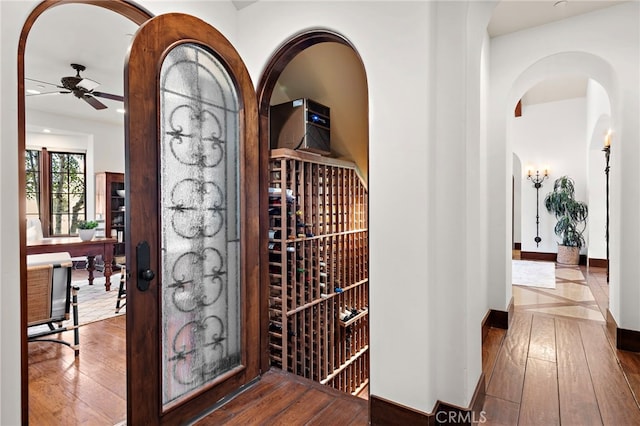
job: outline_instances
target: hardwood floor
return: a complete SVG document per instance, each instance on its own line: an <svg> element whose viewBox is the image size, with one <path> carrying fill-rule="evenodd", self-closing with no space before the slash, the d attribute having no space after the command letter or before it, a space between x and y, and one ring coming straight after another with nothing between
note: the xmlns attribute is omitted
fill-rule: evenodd
<svg viewBox="0 0 640 426"><path fill-rule="evenodd" d="M581 295L577 303L584 311L559 310L567 307L569 295L554 295L550 292L541 298L540 312L536 312L536 306L532 303L515 304L514 314L509 330L491 329L483 345L483 368L487 384L484 409L488 425L612 425L619 426L640 424L640 410L637 399L640 391L640 354L617 350L611 345L603 321L588 319L593 317L591 310L596 309L606 315L608 291L603 268L580 268L586 278L583 282L590 290L597 308L593 308L592 303L584 300L584 289L578 294L573 288L570 295ZM562 314L550 314L550 309L558 309ZM581 284L575 278L570 284ZM568 281L559 277L557 283ZM558 273L562 277L567 275Z"/></svg>
<svg viewBox="0 0 640 426"><path fill-rule="evenodd" d="M41 426L52 425L107 425L124 424L126 413L125 315L89 324L80 328L80 355L75 359L72 350L65 346L42 342L29 343L29 424ZM258 382L206 417L197 422L198 425L244 425L267 424L294 425L302 424L313 425L335 424L364 425L368 424L368 400L349 395L297 376L275 369L265 373Z"/></svg>
<svg viewBox="0 0 640 426"><path fill-rule="evenodd" d="M484 409L488 425L608 425L623 426L640 424L640 411L636 398L640 393L640 354L616 350L610 344L602 322L547 313L551 303L547 299L538 313L532 304L516 306L510 330L490 329L483 345L483 370L486 377L487 393ZM80 327L81 350L79 358L74 358L73 351L66 347L49 343L29 343L30 425L115 425L126 418L125 339L125 315ZM264 375L260 381L197 423L201 425L218 424L276 424L287 425L310 424L339 424L364 425L368 423L368 403L365 399L352 397L298 377L273 370ZM591 291L595 302L580 301L592 311L594 303L599 311L606 313L608 289L602 268L582 269L585 284ZM567 305L568 297L558 297L558 304Z"/></svg>
<svg viewBox="0 0 640 426"><path fill-rule="evenodd" d="M241 394L196 423L197 426L216 425L244 426L253 425L366 425L368 421L368 402L364 399L349 395L312 381L273 368L262 376L261 380Z"/></svg>
<svg viewBox="0 0 640 426"><path fill-rule="evenodd" d="M125 343L125 315L89 324L80 328L80 354L75 358L72 349L59 344L44 342L32 342L28 344L29 356L29 425L113 425L124 420L126 416L126 380Z"/></svg>

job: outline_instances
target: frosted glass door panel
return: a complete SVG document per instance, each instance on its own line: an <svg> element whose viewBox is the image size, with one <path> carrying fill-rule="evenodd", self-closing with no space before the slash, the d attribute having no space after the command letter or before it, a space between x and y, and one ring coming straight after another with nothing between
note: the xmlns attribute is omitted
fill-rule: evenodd
<svg viewBox="0 0 640 426"><path fill-rule="evenodd" d="M240 303L239 224L238 97L230 77L218 59L207 50L196 44L181 44L171 50L162 63L160 83L160 119L161 133L160 148L161 258L162 386L164 408L216 383L218 378L242 365Z"/></svg>

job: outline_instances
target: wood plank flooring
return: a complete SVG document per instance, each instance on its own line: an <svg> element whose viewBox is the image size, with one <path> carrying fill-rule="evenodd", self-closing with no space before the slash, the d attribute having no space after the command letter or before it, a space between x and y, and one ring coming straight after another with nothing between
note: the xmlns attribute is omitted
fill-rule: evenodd
<svg viewBox="0 0 640 426"><path fill-rule="evenodd" d="M125 315L89 324L80 328L80 355L76 358L70 348L58 344L43 342L29 342L29 424L38 426L59 425L106 425L125 424L126 408ZM197 425L247 425L268 424L291 425L324 425L329 424L364 425L368 424L368 403L366 399L349 395L297 376L275 369L265 373L258 382L208 416L198 421Z"/></svg>
<svg viewBox="0 0 640 426"><path fill-rule="evenodd" d="M272 368L258 382L241 394L196 423L197 426L219 425L223 424L231 426L262 425L368 425L368 402L364 399L349 395L312 381Z"/></svg>
<svg viewBox="0 0 640 426"><path fill-rule="evenodd" d="M628 426L640 424L640 410L636 396L639 390L640 354L616 350L608 339L604 323L583 318L549 314L549 303L541 303L541 313L536 313L535 305L528 303L519 310L517 303L509 331L490 329L483 346L483 369L487 382L487 393L484 409L488 425L596 425ZM583 269L587 283L599 307L606 315L606 288L602 288L604 270L600 268Z"/></svg>
<svg viewBox="0 0 640 426"><path fill-rule="evenodd" d="M482 362L487 384L487 393L484 409L488 425L604 425L623 426L640 424L640 410L635 396L640 395L640 354L616 350L611 345L601 322L535 312L530 304L525 311L516 310L510 330L490 329L484 341ZM125 317L121 316L81 327L81 352L77 359L69 348L51 343L29 343L30 425L113 425L123 422L126 416L125 341ZM368 423L367 400L339 393L329 388L276 370L268 372L253 386L197 423L201 425L220 424L240 425L273 424L364 425ZM603 269L592 268L584 275L600 309L606 309L607 287Z"/></svg>
<svg viewBox="0 0 640 426"><path fill-rule="evenodd" d="M125 348L125 315L93 323L80 328L80 354L75 358L72 349L59 344L44 342L32 342L28 344L29 356L29 424L34 425L113 425L126 419L126 363L124 354ZM65 340L71 340L70 333L66 333Z"/></svg>

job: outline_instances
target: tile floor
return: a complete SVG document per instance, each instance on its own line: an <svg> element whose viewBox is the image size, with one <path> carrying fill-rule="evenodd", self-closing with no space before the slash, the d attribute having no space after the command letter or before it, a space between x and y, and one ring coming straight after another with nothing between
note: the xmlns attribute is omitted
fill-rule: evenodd
<svg viewBox="0 0 640 426"><path fill-rule="evenodd" d="M566 266L556 264L556 289L551 289L513 285L514 308L518 311L550 315L563 318L587 320L605 324L605 319L588 284L582 269L578 266Z"/></svg>

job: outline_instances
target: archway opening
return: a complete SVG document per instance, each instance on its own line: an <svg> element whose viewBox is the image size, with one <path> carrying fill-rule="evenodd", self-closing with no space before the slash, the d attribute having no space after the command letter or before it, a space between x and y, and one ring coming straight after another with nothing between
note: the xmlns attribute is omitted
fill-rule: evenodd
<svg viewBox="0 0 640 426"><path fill-rule="evenodd" d="M605 128L611 125L609 117L615 115L612 107L615 103L616 83L610 66L600 58L590 54L575 52L565 52L548 56L532 64L516 78L509 94L509 99L514 103L529 96L528 102L523 102L522 117L514 117L512 108L506 109L506 148L520 157L523 166L519 178L522 184L522 259L555 262L559 246L562 242L554 231L557 220L544 206L544 198L553 188L555 180L566 175L575 181L576 199L587 203L589 210L584 236L585 242L581 249L580 264L586 267L605 267L608 262L605 253L606 242L604 233L605 199L604 165L605 157L603 152ZM546 170L549 176L541 182L538 206L529 172L534 176L539 170L541 178ZM602 306L594 317L591 312L586 311L579 313L586 318L606 321L606 307ZM558 84L566 86L574 85L576 90L572 96L556 97L559 92L567 94L567 90L553 90ZM540 214L539 233L537 233L536 210ZM538 245L534 239L538 234L541 240ZM507 291L511 291L511 283L507 283Z"/></svg>
<svg viewBox="0 0 640 426"><path fill-rule="evenodd" d="M49 11L60 11L66 8L56 9L62 5L74 8L80 7L99 6L96 10L114 12L111 16L117 19L123 17L136 25L140 25L153 16L143 8L131 2L116 0L97 2L93 1L73 0L71 1L54 1L41 3L33 10L26 20L20 35L18 50L18 144L19 161L18 174L19 196L21 200L25 198L26 179L25 166L25 150L27 146L27 128L33 123L28 122L25 82L25 78L30 77L27 72L34 71L37 63L47 59L42 56L29 61L27 55L27 42L32 32L42 22L47 20L41 16ZM21 413L23 419L29 419L29 371L27 337L25 330L27 329L27 317L26 302L27 298L26 279L26 228L21 220L26 217L26 203L20 203L19 214L21 221L19 225L20 245L20 302L22 307L20 319L21 341L20 347L21 355L21 398L22 402ZM36 115L41 120L44 115L40 112ZM124 141L124 131L121 131L122 139ZM86 146L91 149L91 142ZM94 176L89 176L92 182Z"/></svg>
<svg viewBox="0 0 640 426"><path fill-rule="evenodd" d="M261 193L262 197L261 222L266 247L279 247L266 236L279 231L279 218L270 217L272 198L267 195L270 187L281 185L276 180L282 178L282 184L292 191L297 212L308 227L305 237L287 246L292 258L271 250L263 254L263 322L264 368L274 366L315 380L353 394L368 396L368 210L367 206L368 156L368 104L366 76L362 62L353 46L341 35L324 30L313 30L297 35L282 46L269 62L258 86L261 148L263 171ZM314 158L303 152L299 161L287 162L300 151L284 152L270 136L271 110L276 105L285 106L306 100L314 101L330 110L330 153ZM290 188L279 165L274 169L274 160L286 167L297 165L306 168L305 182L307 195L318 182L341 182L338 186L351 188L345 191L329 185L310 196L301 197L302 187ZM318 216L312 204L324 203L323 191L334 191L340 201L336 211L347 221L333 224L331 230L317 227ZM303 335L305 328L320 339L307 346L287 347L286 343L273 341L281 334ZM317 289L301 296L295 283L314 268L314 258L320 267ZM337 362L330 367L316 348L320 348L321 335L327 335L332 326L337 336L334 347L324 348L329 352L335 351ZM274 313L274 292L285 301L292 292L297 299L289 306L290 314L286 320ZM297 261L298 275L284 281L276 276L281 272L278 265ZM318 359L312 368L304 367L297 359ZM315 278L307 276L308 287L315 288ZM350 333L358 336L358 344L352 344ZM349 311L343 322L341 316L345 310ZM343 380L342 376L359 379ZM302 318L316 318L310 322ZM285 348L273 351L276 346ZM300 247L305 247L303 257Z"/></svg>

